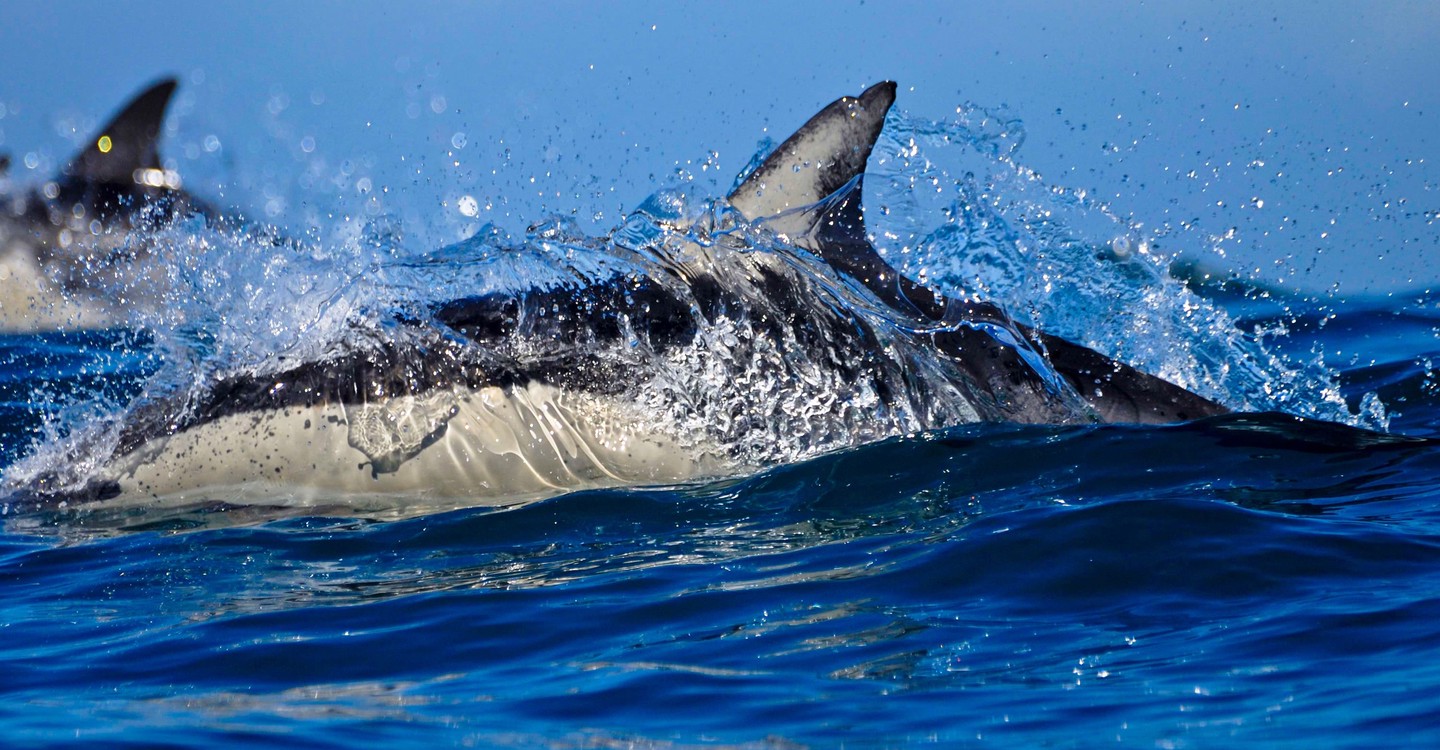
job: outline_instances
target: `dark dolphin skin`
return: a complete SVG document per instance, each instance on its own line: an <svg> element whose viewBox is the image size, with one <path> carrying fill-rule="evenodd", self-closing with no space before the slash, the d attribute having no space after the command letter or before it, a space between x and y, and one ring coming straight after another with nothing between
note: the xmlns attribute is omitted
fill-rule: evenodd
<svg viewBox="0 0 1440 750"><path fill-rule="evenodd" d="M883 404L886 382L912 382L904 362L883 353L887 334L861 315L814 301L815 291L802 277L756 264L741 278L693 261L643 274L621 274L576 285L488 293L437 304L422 314L409 313L318 360L292 363L275 372L224 376L204 394L134 408L112 455L124 456L155 440L231 415L322 404L364 404L456 386L522 386L531 382L612 395L642 387L659 353L690 345L703 325L750 315L758 335L793 341L850 381L884 371L888 377L875 377ZM901 275L882 258L867 236L861 202L864 168L895 98L896 84L884 82L828 105L785 141L728 196L729 204L752 223L805 250L905 325L909 342L938 353L947 364L945 386L963 393L981 420L1029 423L1171 423L1227 413L1226 407L1077 344L1017 323L995 304L944 296ZM105 189L135 191L103 158L88 151L76 162L85 179L68 188L74 202ZM164 83L132 104L154 113L169 93ZM125 154L125 165L155 163L152 147ZM752 295L758 291L768 303L765 313L753 313ZM87 495L104 498L119 488L91 487ZM398 456L375 465L393 465L409 458ZM742 347L729 355L738 360L750 354Z"/></svg>

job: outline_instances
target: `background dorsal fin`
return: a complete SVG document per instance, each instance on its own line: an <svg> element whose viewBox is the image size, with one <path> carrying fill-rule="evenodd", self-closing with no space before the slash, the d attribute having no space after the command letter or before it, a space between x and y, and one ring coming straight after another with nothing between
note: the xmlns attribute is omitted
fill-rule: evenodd
<svg viewBox="0 0 1440 750"><path fill-rule="evenodd" d="M62 172L66 177L92 184L114 183L131 184L137 169L161 169L157 146L168 105L177 85L176 79L168 78L156 83L136 96L104 127L95 134L87 148L78 154Z"/></svg>
<svg viewBox="0 0 1440 750"><path fill-rule="evenodd" d="M869 88L857 98L842 97L821 110L784 142L738 187L728 196L730 203L749 219L756 220L815 203L831 195L864 171L867 160L884 124L885 116L895 99L896 83L885 81Z"/></svg>

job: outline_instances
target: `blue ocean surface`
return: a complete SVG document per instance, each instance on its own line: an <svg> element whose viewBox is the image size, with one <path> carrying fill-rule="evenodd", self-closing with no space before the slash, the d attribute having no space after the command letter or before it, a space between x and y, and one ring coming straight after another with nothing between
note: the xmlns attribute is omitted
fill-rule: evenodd
<svg viewBox="0 0 1440 750"><path fill-rule="evenodd" d="M207 503L176 509L47 505L9 497L0 538L0 736L8 746L269 747L573 747L1218 746L1331 747L1420 746L1440 740L1440 342L1440 296L1427 289L1352 299L1287 291L1214 271L1199 233L1153 236L1076 191L1024 168L1019 124L974 108L941 123L893 113L871 164L867 219L893 263L930 284L1000 301L1024 320L1178 380L1237 409L1236 414L1169 426L959 424L844 446L777 445L759 470L683 485L589 489L514 505L372 515L345 505ZM205 249L203 268L176 261L179 296L120 330L10 334L0 339L0 455L8 479L66 462L74 436L125 420L132 399L270 361L279 352L321 351L336 329L334 311L403 310L414 295L454 293L428 273L458 285L505 259L560 246L580 268L596 247L656 231L715 196L691 196L682 174L609 235L543 215L525 233L489 228L459 246L409 239L400 220L338 217L296 248L262 247L190 220L159 233L162 263ZM503 269L523 281L554 264L519 260ZM1184 249L1197 264L1173 264L1162 248Z"/></svg>

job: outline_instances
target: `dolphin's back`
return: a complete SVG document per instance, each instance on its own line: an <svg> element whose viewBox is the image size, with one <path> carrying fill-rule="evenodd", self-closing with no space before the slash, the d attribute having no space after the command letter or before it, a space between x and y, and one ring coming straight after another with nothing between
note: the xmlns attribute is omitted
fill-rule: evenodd
<svg viewBox="0 0 1440 750"><path fill-rule="evenodd" d="M781 145L728 196L731 204L752 220L761 220L796 244L818 254L834 269L854 278L899 314L942 324L933 336L935 347L954 359L979 405L989 404L989 416L1011 422L1074 422L1077 397L1100 420L1107 422L1168 423L1228 413L1225 406L1077 344L1018 324L993 304L946 298L898 273L877 251L866 232L862 202L864 169L895 98L896 84L885 81L866 90L858 98L842 97L824 108ZM1046 374L1051 367L1064 381Z"/></svg>

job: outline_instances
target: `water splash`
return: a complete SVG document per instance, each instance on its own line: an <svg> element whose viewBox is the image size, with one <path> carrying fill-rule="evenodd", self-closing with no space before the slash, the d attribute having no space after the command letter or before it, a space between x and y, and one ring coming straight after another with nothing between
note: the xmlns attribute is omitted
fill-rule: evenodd
<svg viewBox="0 0 1440 750"><path fill-rule="evenodd" d="M1279 353L1264 340L1285 335L1283 325L1241 330L1239 322L1213 300L1196 293L1169 272L1175 258L1158 248L1162 233L1123 219L1084 190L1053 184L1019 159L1024 125L1004 113L969 105L959 108L954 121L938 122L891 112L871 161L867 220L878 248L902 271L951 295L981 297L998 303L1023 322L1080 343L1243 411L1271 410L1384 430L1384 411L1378 400L1353 413L1341 395L1337 373L1316 356L1300 360ZM1211 257L1220 241L1195 232L1181 237L1169 236L1189 256ZM1292 294L1285 299L1282 318L1307 314L1313 307ZM1255 289L1253 295L1277 295L1273 290Z"/></svg>
<svg viewBox="0 0 1440 750"><path fill-rule="evenodd" d="M226 378L281 376L301 363L323 361L416 335L426 351L443 350L445 363L419 359L396 364L411 392L419 396L447 371L489 366L499 358L522 371L562 358L633 378L621 384L641 430L668 436L712 465L742 471L800 460L830 451L984 418L973 397L954 385L953 365L917 343L909 321L819 259L739 217L721 201L690 194L695 184L681 175L677 187L658 190L607 236L588 235L571 217L548 216L518 237L488 223L463 242L438 248L408 239L403 222L382 214L363 221L346 217L303 240L193 217L142 233L149 271L116 283L115 294L157 297L161 303L135 306L133 324L152 333L166 364L148 381L136 403L98 419L93 411L76 410L53 442L6 476L23 480L51 473L79 484L105 462L129 413L163 402L174 424L184 424ZM1341 397L1336 375L1319 358L1297 361L1273 352L1265 341L1287 335L1282 324L1244 331L1216 302L1192 291L1169 273L1171 258L1157 249L1157 234L1119 217L1083 191L1053 185L1017 159L1025 134L1019 120L975 107L961 107L954 122L935 122L892 113L871 162L867 220L878 248L902 271L953 296L998 302L1024 323L1066 337L1242 410L1272 410L1383 429L1385 408L1372 394L1354 414ZM521 299L526 323L499 340L467 341L432 316L449 301L492 295ZM356 421L372 431L350 439L393 458L424 444L459 407L441 398L422 413ZM575 340L565 317L594 302L576 298L581 289L618 280L632 284L612 315L621 334L608 341ZM657 311L635 301L646 283L664 288L699 327L682 345L667 345L644 333ZM690 287L700 268L729 296L716 300ZM1040 361L1041 375L1062 381Z"/></svg>

